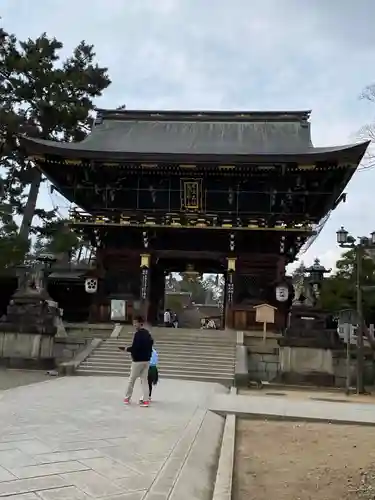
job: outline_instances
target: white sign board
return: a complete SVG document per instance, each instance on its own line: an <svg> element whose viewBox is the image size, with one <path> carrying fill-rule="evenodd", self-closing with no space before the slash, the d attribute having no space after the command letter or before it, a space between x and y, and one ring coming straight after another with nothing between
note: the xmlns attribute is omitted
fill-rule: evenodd
<svg viewBox="0 0 375 500"><path fill-rule="evenodd" d="M357 327L356 325L352 325L347 323L339 324L339 325L337 329L340 339L345 343L347 343L348 338L348 334L349 334L350 342L351 345L356 345L357 343L357 339L358 337L356 333ZM366 346L370 345L366 337L364 336L363 342L365 346ZM370 332L371 334L371 330L370 328Z"/></svg>
<svg viewBox="0 0 375 500"><path fill-rule="evenodd" d="M111 320L114 321L125 321L126 319L126 300L112 299L111 302Z"/></svg>
<svg viewBox="0 0 375 500"><path fill-rule="evenodd" d="M348 323L343 323L338 326L337 330L340 338L344 343L348 343L348 336L349 338L350 344L356 344L357 342L357 337L355 334L354 330L355 330L354 326Z"/></svg>

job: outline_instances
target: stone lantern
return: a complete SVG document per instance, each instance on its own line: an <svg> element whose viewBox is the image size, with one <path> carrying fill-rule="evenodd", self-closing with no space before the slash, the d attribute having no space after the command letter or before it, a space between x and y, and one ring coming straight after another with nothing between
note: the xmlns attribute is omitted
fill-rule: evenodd
<svg viewBox="0 0 375 500"><path fill-rule="evenodd" d="M321 288L324 277L324 275L331 272L331 269L327 269L321 265L320 261L317 257L311 267L306 269L306 271L309 275L308 278L310 283L311 283L315 299L317 301L319 301Z"/></svg>

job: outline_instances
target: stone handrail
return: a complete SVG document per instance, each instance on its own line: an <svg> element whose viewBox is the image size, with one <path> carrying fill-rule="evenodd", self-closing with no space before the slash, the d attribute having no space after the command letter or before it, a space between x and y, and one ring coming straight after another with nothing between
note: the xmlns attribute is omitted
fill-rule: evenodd
<svg viewBox="0 0 375 500"><path fill-rule="evenodd" d="M81 363L86 360L89 355L103 342L103 339L98 338L94 338L82 351L80 351L74 359L66 362L61 363L58 368L59 374L62 375L73 375Z"/></svg>
<svg viewBox="0 0 375 500"><path fill-rule="evenodd" d="M244 343L244 332L240 331L237 331L236 344L236 349L235 372L235 386L246 386L248 382L248 350Z"/></svg>

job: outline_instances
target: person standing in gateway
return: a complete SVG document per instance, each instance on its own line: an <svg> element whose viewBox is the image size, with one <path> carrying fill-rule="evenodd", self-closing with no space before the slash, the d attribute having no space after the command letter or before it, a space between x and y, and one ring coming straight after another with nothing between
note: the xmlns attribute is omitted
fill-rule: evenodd
<svg viewBox="0 0 375 500"><path fill-rule="evenodd" d="M126 351L130 353L132 358L131 369L128 385L124 401L125 404L130 404L131 399L133 394L134 386L136 379L140 378L142 386L143 396L140 402L140 406L149 407L149 401L148 376L150 360L152 355L153 339L149 331L144 326L144 321L142 317L138 316L134 321L134 325L136 329L133 339L132 345L126 348Z"/></svg>

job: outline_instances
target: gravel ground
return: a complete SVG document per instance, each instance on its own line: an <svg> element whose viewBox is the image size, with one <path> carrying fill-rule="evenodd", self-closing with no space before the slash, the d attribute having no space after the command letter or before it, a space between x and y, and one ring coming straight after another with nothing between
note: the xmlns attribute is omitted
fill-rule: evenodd
<svg viewBox="0 0 375 500"><path fill-rule="evenodd" d="M45 371L35 371L13 370L8 369L0 368L0 391L16 387L21 386L27 385L51 379L51 376L47 375Z"/></svg>
<svg viewBox="0 0 375 500"><path fill-rule="evenodd" d="M276 422L248 420L238 420L237 430L236 457L234 480L234 500L267 500L274 498L281 500L352 500L359 499L366 500L375 499L375 427L351 426L294 422Z"/></svg>

